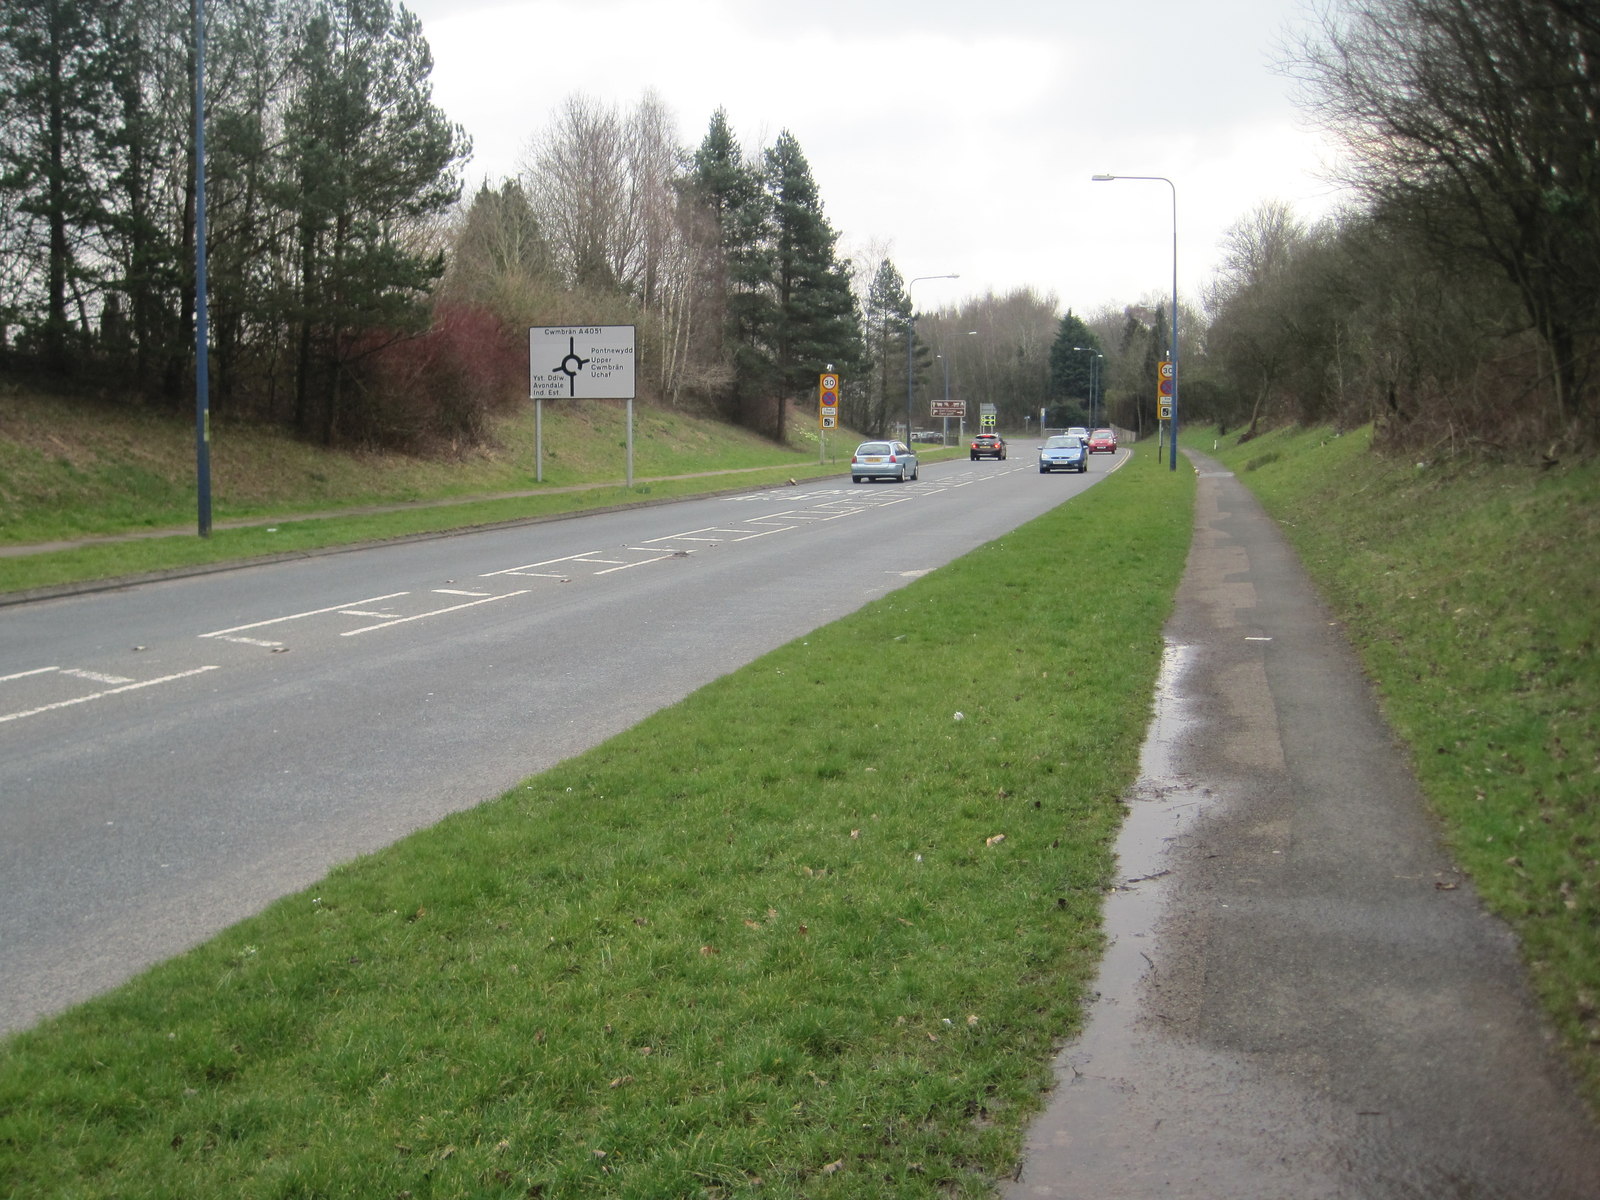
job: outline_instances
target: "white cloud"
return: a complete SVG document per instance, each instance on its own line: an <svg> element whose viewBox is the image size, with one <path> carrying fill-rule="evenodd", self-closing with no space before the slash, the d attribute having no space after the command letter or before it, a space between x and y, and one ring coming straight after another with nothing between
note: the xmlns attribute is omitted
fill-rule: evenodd
<svg viewBox="0 0 1600 1200"><path fill-rule="evenodd" d="M936 0L815 0L804 6L765 0L538 0L532 3L419 0L417 10L435 56L435 100L476 142L469 181L514 173L560 103L576 92L627 109L651 88L674 114L685 146L698 145L714 110L723 106L748 153L790 129L810 160L828 215L848 248L887 242L903 275L960 272L959 294L1032 286L1081 312L1171 289L1171 194L1160 184L1091 184L1094 172L1167 175L1177 183L1180 289L1193 302L1209 274L1223 230L1262 200L1281 197L1313 217L1328 208L1330 189L1316 179L1321 147L1297 122L1285 81L1270 68L1296 0L1161 0L1096 8L1007 0L975 5Z"/></svg>

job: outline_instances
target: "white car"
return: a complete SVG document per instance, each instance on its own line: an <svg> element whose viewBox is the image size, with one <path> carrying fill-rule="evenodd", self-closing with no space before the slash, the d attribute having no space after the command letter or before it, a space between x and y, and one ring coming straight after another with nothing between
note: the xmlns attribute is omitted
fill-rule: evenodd
<svg viewBox="0 0 1600 1200"><path fill-rule="evenodd" d="M868 441L858 446L851 459L851 476L854 483L877 478L892 478L903 482L916 480L918 476L918 460L914 452L905 443L897 441Z"/></svg>

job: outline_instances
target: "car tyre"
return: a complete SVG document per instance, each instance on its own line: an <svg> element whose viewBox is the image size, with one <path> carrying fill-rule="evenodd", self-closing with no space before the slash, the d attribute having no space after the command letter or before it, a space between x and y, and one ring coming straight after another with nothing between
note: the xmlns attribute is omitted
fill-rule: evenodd
<svg viewBox="0 0 1600 1200"><path fill-rule="evenodd" d="M862 481L862 477L858 475L852 475L852 482L855 484L860 484Z"/></svg>

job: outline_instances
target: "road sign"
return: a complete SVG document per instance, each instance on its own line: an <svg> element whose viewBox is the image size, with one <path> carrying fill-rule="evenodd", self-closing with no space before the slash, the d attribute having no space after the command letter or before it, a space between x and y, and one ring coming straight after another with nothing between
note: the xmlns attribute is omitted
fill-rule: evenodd
<svg viewBox="0 0 1600 1200"><path fill-rule="evenodd" d="M1173 389L1173 380L1169 378L1163 378L1159 384L1159 395L1163 397L1171 397Z"/></svg>
<svg viewBox="0 0 1600 1200"><path fill-rule="evenodd" d="M956 417L965 416L965 402L958 400L935 400L930 401L930 416L935 418Z"/></svg>
<svg viewBox="0 0 1600 1200"><path fill-rule="evenodd" d="M836 427L840 392L842 381L838 375L827 371L819 376L819 424L821 429L831 429Z"/></svg>
<svg viewBox="0 0 1600 1200"><path fill-rule="evenodd" d="M612 326L538 327L529 328L529 355L530 399L635 399L635 325Z"/></svg>
<svg viewBox="0 0 1600 1200"><path fill-rule="evenodd" d="M1162 398L1158 403L1158 416L1160 421L1170 421L1172 414L1172 404L1170 399Z"/></svg>
<svg viewBox="0 0 1600 1200"><path fill-rule="evenodd" d="M1162 361L1160 364L1160 378L1163 380L1170 380L1174 378L1175 371L1173 362L1169 361Z"/></svg>

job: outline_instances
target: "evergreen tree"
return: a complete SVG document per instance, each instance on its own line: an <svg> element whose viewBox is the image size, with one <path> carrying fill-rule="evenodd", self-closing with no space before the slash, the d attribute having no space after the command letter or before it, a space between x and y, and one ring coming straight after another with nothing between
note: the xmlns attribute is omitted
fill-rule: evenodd
<svg viewBox="0 0 1600 1200"><path fill-rule="evenodd" d="M1100 353L1102 349L1098 337L1082 320L1069 310L1061 320L1050 350L1050 395L1053 401L1088 400L1091 386L1092 355L1080 352L1077 348L1090 349Z"/></svg>
<svg viewBox="0 0 1600 1200"><path fill-rule="evenodd" d="M834 254L837 235L823 214L819 193L799 144L787 130L765 154L765 183L772 200L774 237L772 263L776 310L772 339L777 389L774 435L782 441L784 400L803 395L828 362L846 374L858 368L863 357L859 312L846 270Z"/></svg>
<svg viewBox="0 0 1600 1200"><path fill-rule="evenodd" d="M866 357L871 378L865 392L864 411L857 416L860 429L875 436L885 436L889 427L890 397L900 395L906 359L906 339L911 317L911 303L903 278L890 259L882 259L869 287L863 317L866 339Z"/></svg>
<svg viewBox="0 0 1600 1200"><path fill-rule="evenodd" d="M443 270L443 255L416 251L401 237L410 223L448 209L459 193L458 166L470 149L463 133L432 104L428 76L433 65L416 16L387 0L325 0L303 25L294 61L298 86L287 117L287 175L297 216L299 253L296 423L302 432L312 432L314 410L320 404L319 433L326 444L337 440L345 365L358 350L359 334L376 329L403 330L425 319L419 301Z"/></svg>
<svg viewBox="0 0 1600 1200"><path fill-rule="evenodd" d="M772 282L772 209L758 171L745 161L723 109L716 110L704 141L694 155L688 187L697 201L714 215L718 229L724 320L723 352L730 368L729 413L737 419L755 424L757 402L772 393L777 377L772 342L777 313Z"/></svg>
<svg viewBox="0 0 1600 1200"><path fill-rule="evenodd" d="M98 285L98 236L102 222L103 177L99 169L100 131L107 127L111 96L107 83L107 50L99 27L100 5L92 0L0 0L0 188L11 194L19 225L4 232L12 252L26 255L43 281L42 292L21 316L24 327L35 338L48 368L65 371L74 360L72 342L85 340L88 332L87 294Z"/></svg>

